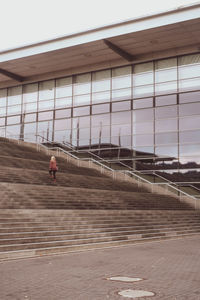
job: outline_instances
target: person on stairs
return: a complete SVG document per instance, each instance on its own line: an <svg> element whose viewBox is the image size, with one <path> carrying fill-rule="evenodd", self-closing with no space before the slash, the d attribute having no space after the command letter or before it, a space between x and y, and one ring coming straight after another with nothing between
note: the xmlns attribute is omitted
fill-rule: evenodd
<svg viewBox="0 0 200 300"><path fill-rule="evenodd" d="M58 170L58 169L55 156L52 156L50 160L49 167L49 171L50 177L54 179L54 182L56 182L56 173Z"/></svg>

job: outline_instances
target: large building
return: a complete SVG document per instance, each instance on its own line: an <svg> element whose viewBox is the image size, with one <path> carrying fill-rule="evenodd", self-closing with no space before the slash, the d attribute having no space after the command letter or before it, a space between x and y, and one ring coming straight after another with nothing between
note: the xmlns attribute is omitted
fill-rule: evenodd
<svg viewBox="0 0 200 300"><path fill-rule="evenodd" d="M66 143L77 149L119 148L129 154L135 170L157 170L164 171L172 176L184 174L193 181L200 181L200 36L200 4L183 7L177 9L75 34L36 44L1 52L0 59L0 135L32 142L50 141Z"/></svg>

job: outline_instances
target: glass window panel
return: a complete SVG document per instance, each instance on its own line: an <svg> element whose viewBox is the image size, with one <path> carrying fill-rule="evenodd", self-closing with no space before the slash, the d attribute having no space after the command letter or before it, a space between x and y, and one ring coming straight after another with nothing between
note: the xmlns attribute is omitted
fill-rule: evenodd
<svg viewBox="0 0 200 300"><path fill-rule="evenodd" d="M138 123L134 123L133 126L133 134L140 134L149 133L153 133L154 129L154 123L152 122L142 122Z"/></svg>
<svg viewBox="0 0 200 300"><path fill-rule="evenodd" d="M2 107L6 106L7 102L7 89L0 89L0 107Z"/></svg>
<svg viewBox="0 0 200 300"><path fill-rule="evenodd" d="M79 139L82 139L87 140L85 139L90 139L90 128L80 128L79 133Z"/></svg>
<svg viewBox="0 0 200 300"><path fill-rule="evenodd" d="M72 97L67 97L69 98L64 98L56 99L55 102L55 108L60 108L71 107L72 105Z"/></svg>
<svg viewBox="0 0 200 300"><path fill-rule="evenodd" d="M75 106L82 105L90 104L90 97L91 97L89 93L88 95L86 95L74 96L74 100L73 98L74 104Z"/></svg>
<svg viewBox="0 0 200 300"><path fill-rule="evenodd" d="M110 100L110 92L103 92L99 93L93 93L92 96L92 103L96 103L109 102Z"/></svg>
<svg viewBox="0 0 200 300"><path fill-rule="evenodd" d="M36 125L38 124L34 123L29 123L31 124L24 124L24 139L26 140L30 140L30 139L34 141L36 140Z"/></svg>
<svg viewBox="0 0 200 300"><path fill-rule="evenodd" d="M130 124L126 125L121 124L119 125L112 125L111 132L111 136L116 136L131 135L131 126Z"/></svg>
<svg viewBox="0 0 200 300"><path fill-rule="evenodd" d="M74 86L74 95L86 94L91 92L91 73L86 73L88 74L79 75L75 76L74 79L75 83Z"/></svg>
<svg viewBox="0 0 200 300"><path fill-rule="evenodd" d="M153 98L146 98L144 99L134 100L133 103L133 108L136 109L145 108L152 107L153 105Z"/></svg>
<svg viewBox="0 0 200 300"><path fill-rule="evenodd" d="M103 71L93 72L92 77L93 82L92 83L92 92L98 92L103 91L110 90L111 82L111 70L107 70Z"/></svg>
<svg viewBox="0 0 200 300"><path fill-rule="evenodd" d="M161 119L173 117L177 117L177 106L167 106L165 107L161 107L155 108L155 118L157 119Z"/></svg>
<svg viewBox="0 0 200 300"><path fill-rule="evenodd" d="M55 113L55 117L56 119L63 118L70 118L71 116L71 109L63 109L61 110L56 110Z"/></svg>
<svg viewBox="0 0 200 300"><path fill-rule="evenodd" d="M71 138L72 138L71 134L71 130L62 130L58 131L55 131L54 134L54 141L63 142L65 143L66 142L71 144Z"/></svg>
<svg viewBox="0 0 200 300"><path fill-rule="evenodd" d="M37 102L38 94L38 84L36 83L32 84L29 84L24 86L23 89L23 103L25 104L31 102Z"/></svg>
<svg viewBox="0 0 200 300"><path fill-rule="evenodd" d="M116 68L112 70L112 77L113 75L112 82L112 89L118 89L127 87L131 87L131 66L126 67Z"/></svg>
<svg viewBox="0 0 200 300"><path fill-rule="evenodd" d="M153 84L153 72L147 72L149 73L134 74L133 77L133 86L136 87L140 86L149 85Z"/></svg>
<svg viewBox="0 0 200 300"><path fill-rule="evenodd" d="M22 100L22 86L18 86L16 87L8 88L8 105L15 105L20 104L21 106Z"/></svg>
<svg viewBox="0 0 200 300"><path fill-rule="evenodd" d="M131 97L131 89L129 88L130 89L126 89L114 90L112 92L112 98L113 102L115 100L123 100L130 99Z"/></svg>
<svg viewBox="0 0 200 300"><path fill-rule="evenodd" d="M73 111L73 116L77 116L88 115L90 114L90 106L86 106L84 107L74 108Z"/></svg>
<svg viewBox="0 0 200 300"><path fill-rule="evenodd" d="M37 102L33 102L35 103L29 103L25 104L24 109L23 113L24 112L25 113L35 111L37 111Z"/></svg>
<svg viewBox="0 0 200 300"><path fill-rule="evenodd" d="M24 121L25 123L30 122L35 122L36 120L36 114L25 114Z"/></svg>
<svg viewBox="0 0 200 300"><path fill-rule="evenodd" d="M133 98L138 98L148 96L153 96L154 92L154 88L153 85L145 85L147 86L134 87L133 90Z"/></svg>
<svg viewBox="0 0 200 300"><path fill-rule="evenodd" d="M200 144L189 144L187 145L180 145L179 152L180 150L180 156L198 156L199 158L200 148Z"/></svg>
<svg viewBox="0 0 200 300"><path fill-rule="evenodd" d="M17 105L15 106L9 106L7 109L8 116L10 114L14 114L21 113L21 105Z"/></svg>
<svg viewBox="0 0 200 300"><path fill-rule="evenodd" d="M100 127L92 127L91 130L91 137L93 138L97 138L110 137L110 127L108 126L102 126Z"/></svg>
<svg viewBox="0 0 200 300"><path fill-rule="evenodd" d="M110 110L110 104L102 104L98 105L93 105L92 108L92 114L96 114L109 112Z"/></svg>
<svg viewBox="0 0 200 300"><path fill-rule="evenodd" d="M0 126L4 126L5 124L5 118L0 118Z"/></svg>
<svg viewBox="0 0 200 300"><path fill-rule="evenodd" d="M44 138L51 141L52 137L52 126L53 122L51 121L44 121L42 122L38 122L38 134Z"/></svg>
<svg viewBox="0 0 200 300"><path fill-rule="evenodd" d="M177 104L177 97L175 94L173 95L160 96L155 98L156 104L156 106L163 106L168 105Z"/></svg>
<svg viewBox="0 0 200 300"><path fill-rule="evenodd" d="M131 102L129 101L123 101L125 102L120 102L112 103L112 110L113 112L117 111L121 111L130 110L131 108Z"/></svg>
<svg viewBox="0 0 200 300"><path fill-rule="evenodd" d="M190 54L192 55L187 55L179 57L178 58L178 64L179 66L184 65L192 64L196 64L200 63L200 54Z"/></svg>
<svg viewBox="0 0 200 300"><path fill-rule="evenodd" d="M178 154L178 146L176 145L172 145L174 146L160 146L155 148L155 154L158 156L163 156L171 158L172 160L177 158Z"/></svg>
<svg viewBox="0 0 200 300"><path fill-rule="evenodd" d="M82 84L78 84L74 85L74 95L79 95L86 94L90 93L91 85L91 83L84 83Z"/></svg>
<svg viewBox="0 0 200 300"><path fill-rule="evenodd" d="M86 117L73 118L72 120L73 122L73 128L77 128L78 125L80 129L81 128L90 127L90 116L86 116Z"/></svg>
<svg viewBox="0 0 200 300"><path fill-rule="evenodd" d="M117 146L124 147L128 148L127 147L131 148L131 136L124 136L118 137L120 136L113 136L115 137L111 137L111 144Z"/></svg>
<svg viewBox="0 0 200 300"><path fill-rule="evenodd" d="M164 132L173 131L177 131L177 119L164 119L162 120L156 120L155 123L155 131L158 132Z"/></svg>
<svg viewBox="0 0 200 300"><path fill-rule="evenodd" d="M196 64L198 65L191 65L183 66L179 67L179 78L180 80L183 79L189 78L200 77L200 64Z"/></svg>
<svg viewBox="0 0 200 300"><path fill-rule="evenodd" d="M137 146L139 147L134 147L134 155L139 157L143 156L147 157L151 157L153 156L154 158L154 147L148 146Z"/></svg>
<svg viewBox="0 0 200 300"><path fill-rule="evenodd" d="M110 125L110 114L104 114L100 115L96 115L91 117L92 125L91 123L92 127L91 125L92 129L94 127L99 127L103 125L101 124L105 125L103 126Z"/></svg>
<svg viewBox="0 0 200 300"><path fill-rule="evenodd" d="M180 130L184 130L199 129L200 127L200 116L190 116L188 117L180 118L179 121L179 126Z"/></svg>
<svg viewBox="0 0 200 300"><path fill-rule="evenodd" d="M40 103L40 100L38 104L39 106L39 111L49 109L53 109L54 107L54 100L49 100L47 101L41 101Z"/></svg>
<svg viewBox="0 0 200 300"><path fill-rule="evenodd" d="M54 130L65 130L63 129L70 130L71 128L71 119L63 119L61 120L55 120L54 126Z"/></svg>
<svg viewBox="0 0 200 300"><path fill-rule="evenodd" d="M7 125L15 124L20 123L21 119L20 121L20 115L16 116L10 117L7 118Z"/></svg>
<svg viewBox="0 0 200 300"><path fill-rule="evenodd" d="M137 110L133 111L133 122L144 122L153 120L154 116L154 110L152 109L143 109L141 110Z"/></svg>
<svg viewBox="0 0 200 300"><path fill-rule="evenodd" d="M171 69L160 70L155 72L155 81L156 83L160 83L168 81L174 81L172 80L176 81L177 79L177 69L175 68Z"/></svg>
<svg viewBox="0 0 200 300"><path fill-rule="evenodd" d="M154 136L152 135L134 135L133 138L133 147L142 146L149 146L154 144Z"/></svg>
<svg viewBox="0 0 200 300"><path fill-rule="evenodd" d="M155 62L155 69L157 70L176 68L177 66L177 58L168 58L170 59L165 59L159 60Z"/></svg>
<svg viewBox="0 0 200 300"><path fill-rule="evenodd" d="M72 77L68 77L64 78L58 79L56 81L56 98L60 98L65 97L72 96Z"/></svg>
<svg viewBox="0 0 200 300"><path fill-rule="evenodd" d="M48 81L40 82L39 85L39 100L43 100L52 99L54 98L54 87L55 83L54 80L50 80Z"/></svg>
<svg viewBox="0 0 200 300"><path fill-rule="evenodd" d="M53 111L45 111L47 112L38 113L38 121L50 120L53 119Z"/></svg>
<svg viewBox="0 0 200 300"><path fill-rule="evenodd" d="M111 115L112 120L112 124L126 124L131 123L131 111L126 111L128 112L122 112L112 113L112 117Z"/></svg>
<svg viewBox="0 0 200 300"><path fill-rule="evenodd" d="M195 102L199 102L200 100L200 92L198 91L196 92L187 93L179 94L179 103L184 103Z"/></svg>
<svg viewBox="0 0 200 300"><path fill-rule="evenodd" d="M199 89L200 83L200 78L196 78L192 79L182 80L179 82L179 90L181 91L185 91L190 90Z"/></svg>
<svg viewBox="0 0 200 300"><path fill-rule="evenodd" d="M179 112L180 116L183 116L195 114L200 114L200 103L191 103L189 104L184 104L179 106Z"/></svg>
<svg viewBox="0 0 200 300"><path fill-rule="evenodd" d="M178 143L178 133L176 132L169 132L171 133L167 133L157 134L155 136L155 142L157 145Z"/></svg>
<svg viewBox="0 0 200 300"><path fill-rule="evenodd" d="M19 139L20 137L20 131L21 125L14 125L12 126L7 126L6 129L6 137L15 139Z"/></svg>
<svg viewBox="0 0 200 300"><path fill-rule="evenodd" d="M179 137L180 135L179 139L181 144L186 143L196 143L200 142L200 130L195 130L197 131L190 131L180 132Z"/></svg>
<svg viewBox="0 0 200 300"><path fill-rule="evenodd" d="M0 107L0 115L6 115L6 107L2 107L1 109Z"/></svg>
<svg viewBox="0 0 200 300"><path fill-rule="evenodd" d="M177 82L175 81L173 82L169 82L157 84L155 86L155 93L158 94L168 93L172 92L176 92L177 90Z"/></svg>

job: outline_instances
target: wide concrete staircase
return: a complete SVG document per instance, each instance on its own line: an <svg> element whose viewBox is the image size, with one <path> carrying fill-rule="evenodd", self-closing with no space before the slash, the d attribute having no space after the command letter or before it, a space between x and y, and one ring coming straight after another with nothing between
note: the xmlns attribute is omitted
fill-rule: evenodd
<svg viewBox="0 0 200 300"><path fill-rule="evenodd" d="M62 158L57 158L59 169L56 183L53 182L48 173L49 156L30 147L7 141L6 139L0 139L0 224L0 260L39 256L43 255L65 253L71 251L124 245L132 243L187 236L200 233L200 214L191 207L175 198L168 195L154 194L130 182L115 181L111 178L104 176L93 168L78 167Z"/></svg>

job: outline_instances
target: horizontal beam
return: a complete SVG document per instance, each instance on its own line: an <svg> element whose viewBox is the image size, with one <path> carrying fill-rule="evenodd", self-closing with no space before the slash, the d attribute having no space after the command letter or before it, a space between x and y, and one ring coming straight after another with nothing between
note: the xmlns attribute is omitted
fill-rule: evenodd
<svg viewBox="0 0 200 300"><path fill-rule="evenodd" d="M102 41L112 50L123 58L130 62L134 60L134 56L123 50L119 47L109 41L105 39Z"/></svg>
<svg viewBox="0 0 200 300"><path fill-rule="evenodd" d="M19 82L20 82L24 81L25 78L19 75L8 71L0 68L0 74L2 74L6 76Z"/></svg>

